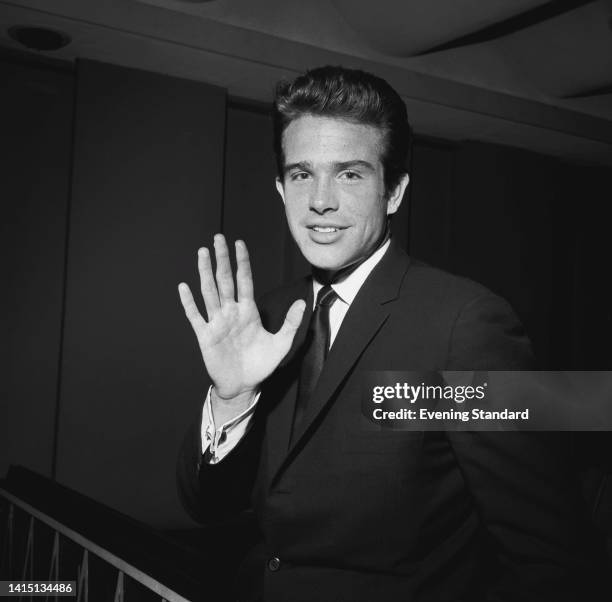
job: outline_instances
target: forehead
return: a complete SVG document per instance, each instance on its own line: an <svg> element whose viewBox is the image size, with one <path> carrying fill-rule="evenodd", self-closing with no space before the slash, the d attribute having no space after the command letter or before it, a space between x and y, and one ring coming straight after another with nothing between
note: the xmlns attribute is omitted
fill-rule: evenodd
<svg viewBox="0 0 612 602"><path fill-rule="evenodd" d="M369 161L373 163L380 162L383 145L383 132L375 126L351 122L343 119L328 117L305 115L294 120L289 124L283 133L282 141L285 164L301 161L320 162L360 160Z"/></svg>

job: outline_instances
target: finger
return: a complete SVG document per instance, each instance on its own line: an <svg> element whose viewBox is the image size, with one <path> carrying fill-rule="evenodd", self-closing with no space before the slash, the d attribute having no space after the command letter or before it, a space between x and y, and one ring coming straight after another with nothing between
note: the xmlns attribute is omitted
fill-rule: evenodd
<svg viewBox="0 0 612 602"><path fill-rule="evenodd" d="M226 243L225 238L222 234L215 234L214 241L217 268L216 273L217 286L221 303L234 300L234 285L228 248Z"/></svg>
<svg viewBox="0 0 612 602"><path fill-rule="evenodd" d="M237 283L238 301L247 300L252 300L254 295L252 274L248 251L246 245L243 241L239 240L235 243L236 252L237 272Z"/></svg>
<svg viewBox="0 0 612 602"><path fill-rule="evenodd" d="M293 340L294 336L302 321L306 306L306 302L300 298L292 304L287 313L283 324L277 334L288 339L290 344Z"/></svg>
<svg viewBox="0 0 612 602"><path fill-rule="evenodd" d="M209 321L220 308L220 301L212 269L210 254L207 248L200 248L198 251L198 269L200 277L200 287L206 310Z"/></svg>
<svg viewBox="0 0 612 602"><path fill-rule="evenodd" d="M197 335L207 325L204 319L201 315L194 300L193 296L189 287L186 283L180 283L178 287L180 299L186 315Z"/></svg>

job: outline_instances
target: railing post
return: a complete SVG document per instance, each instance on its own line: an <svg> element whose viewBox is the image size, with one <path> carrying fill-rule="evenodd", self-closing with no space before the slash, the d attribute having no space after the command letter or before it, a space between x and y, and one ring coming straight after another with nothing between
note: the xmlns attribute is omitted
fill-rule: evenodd
<svg viewBox="0 0 612 602"><path fill-rule="evenodd" d="M33 568L34 560L33 556L34 536L34 517L30 516L28 532L24 562L21 581L33 580ZM29 579L28 578L28 565L29 567ZM22 596L18 599L21 600Z"/></svg>
<svg viewBox="0 0 612 602"><path fill-rule="evenodd" d="M77 592L77 602L88 602L88 550L84 548L82 561L81 565L78 569Z"/></svg>
<svg viewBox="0 0 612 602"><path fill-rule="evenodd" d="M118 571L117 581L114 599L114 602L124 602L124 575L123 571Z"/></svg>
<svg viewBox="0 0 612 602"><path fill-rule="evenodd" d="M56 529L54 532L54 538L52 550L48 581L59 581L59 533ZM54 600L57 600L58 595L53 595ZM46 596L45 601L46 602L49 600L49 596Z"/></svg>

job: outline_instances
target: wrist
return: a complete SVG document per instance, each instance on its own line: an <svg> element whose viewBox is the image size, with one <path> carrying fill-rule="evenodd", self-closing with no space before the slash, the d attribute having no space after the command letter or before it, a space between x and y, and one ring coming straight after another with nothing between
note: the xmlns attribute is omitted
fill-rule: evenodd
<svg viewBox="0 0 612 602"><path fill-rule="evenodd" d="M225 397L218 392L214 386L211 388L211 402L213 414L219 418L223 417L221 422L226 422L248 409L258 392L257 389L243 391L236 395L229 397Z"/></svg>

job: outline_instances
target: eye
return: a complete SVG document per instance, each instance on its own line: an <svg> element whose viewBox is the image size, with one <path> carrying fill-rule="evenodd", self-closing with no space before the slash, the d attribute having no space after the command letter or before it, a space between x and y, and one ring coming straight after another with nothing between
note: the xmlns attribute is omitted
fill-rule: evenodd
<svg viewBox="0 0 612 602"><path fill-rule="evenodd" d="M350 170L348 170L341 173L340 177L345 180L353 181L361 179L361 175L358 172Z"/></svg>
<svg viewBox="0 0 612 602"><path fill-rule="evenodd" d="M299 172L295 172L291 174L290 173L290 177L291 181L300 181L307 180L310 176L310 174L306 172L301 171Z"/></svg>

